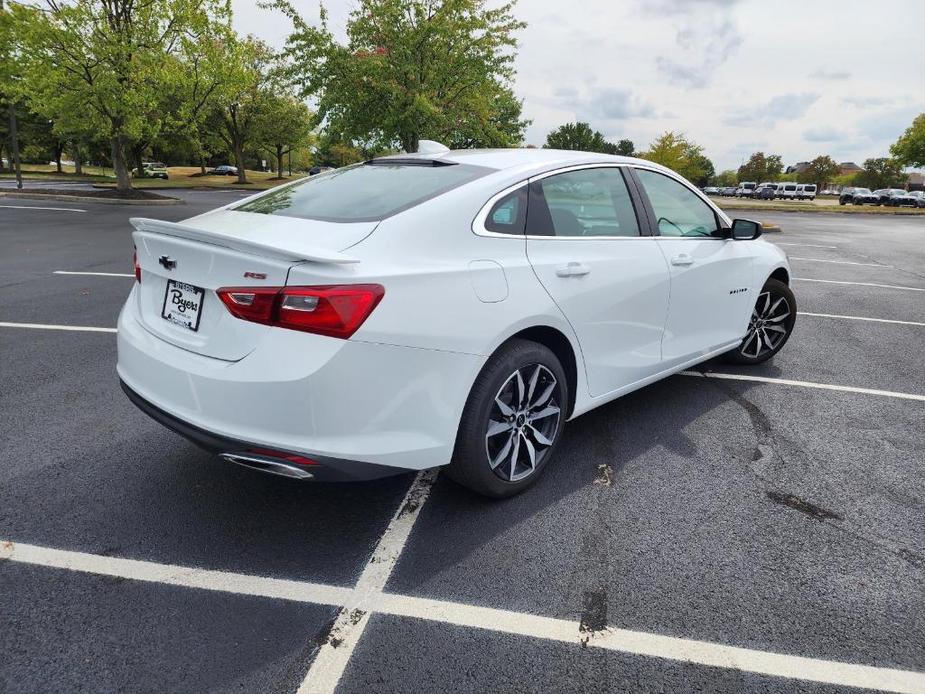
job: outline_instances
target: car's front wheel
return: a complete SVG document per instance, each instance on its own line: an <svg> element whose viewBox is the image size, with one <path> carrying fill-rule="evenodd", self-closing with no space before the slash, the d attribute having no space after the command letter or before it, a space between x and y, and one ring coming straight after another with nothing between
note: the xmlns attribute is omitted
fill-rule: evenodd
<svg viewBox="0 0 925 694"><path fill-rule="evenodd" d="M569 392L563 367L553 352L543 345L527 340L513 339L500 348L489 360L477 377L465 406L458 433L453 458L446 472L454 481L481 494L498 498L511 496L522 491L534 483L553 456L563 430L567 409Z"/></svg>
<svg viewBox="0 0 925 694"><path fill-rule="evenodd" d="M782 348L789 338L795 324L797 309L794 294L787 285L777 279L768 279L759 295L750 318L747 332L740 345L726 354L727 359L735 363L751 365L761 363L771 358Z"/></svg>

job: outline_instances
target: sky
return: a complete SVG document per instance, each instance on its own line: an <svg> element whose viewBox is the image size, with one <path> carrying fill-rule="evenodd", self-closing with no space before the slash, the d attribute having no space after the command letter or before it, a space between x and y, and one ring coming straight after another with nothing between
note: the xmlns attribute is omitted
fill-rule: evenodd
<svg viewBox="0 0 925 694"><path fill-rule="evenodd" d="M611 140L631 139L639 151L665 130L682 132L702 147L717 169L738 168L755 150L782 155L785 166L826 153L841 163L888 155L888 148L925 108L925 0L908 1L889 8L860 0L817 2L798 0L519 0L514 13L528 25L520 32L514 91L524 101L523 116L532 120L525 137L526 144L542 145L548 132L565 122L584 120ZM281 49L291 28L288 19L249 0L233 0L236 28ZM356 0L324 0L331 28L340 36ZM292 0L304 19L314 24L318 16L318 0Z"/></svg>

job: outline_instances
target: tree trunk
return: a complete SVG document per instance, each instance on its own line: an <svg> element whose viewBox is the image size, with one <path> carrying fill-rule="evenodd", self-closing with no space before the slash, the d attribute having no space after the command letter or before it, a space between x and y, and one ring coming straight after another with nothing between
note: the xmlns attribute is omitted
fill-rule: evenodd
<svg viewBox="0 0 925 694"><path fill-rule="evenodd" d="M283 145L276 145L277 173L277 178L283 178L282 169L283 165L282 161L283 151Z"/></svg>
<svg viewBox="0 0 925 694"><path fill-rule="evenodd" d="M4 159L3 154L4 148L4 144L1 140L0 143L0 173L3 173L5 168L3 163ZM1 0L0 0L1 3L3 1Z"/></svg>
<svg viewBox="0 0 925 694"><path fill-rule="evenodd" d="M404 149L408 153L416 153L419 145L419 138L417 134L410 133L412 134L404 134L400 136L401 143Z"/></svg>
<svg viewBox="0 0 925 694"><path fill-rule="evenodd" d="M9 106L10 139L11 147L11 165L14 169L16 177L18 190L23 188L17 126L17 118L16 114L15 103L11 100Z"/></svg>
<svg viewBox="0 0 925 694"><path fill-rule="evenodd" d="M56 164L56 170L58 174L63 174L62 168L61 157L62 159L63 144L57 141L54 147L55 162Z"/></svg>
<svg viewBox="0 0 925 694"><path fill-rule="evenodd" d="M246 172L244 162L243 147L239 139L236 138L234 147L234 151L236 166L238 170L237 179L237 183L243 184L248 182L246 176Z"/></svg>
<svg viewBox="0 0 925 694"><path fill-rule="evenodd" d="M111 142L112 146L112 156L113 166L117 181L117 189L121 191L130 191L132 187L126 164L123 140L121 134L113 137Z"/></svg>
<svg viewBox="0 0 925 694"><path fill-rule="evenodd" d="M203 176L207 175L206 174L206 160L204 156L200 156L200 174Z"/></svg>
<svg viewBox="0 0 925 694"><path fill-rule="evenodd" d="M75 165L75 174L79 176L83 174L82 167L82 155L79 142L75 142L73 146L73 153Z"/></svg>

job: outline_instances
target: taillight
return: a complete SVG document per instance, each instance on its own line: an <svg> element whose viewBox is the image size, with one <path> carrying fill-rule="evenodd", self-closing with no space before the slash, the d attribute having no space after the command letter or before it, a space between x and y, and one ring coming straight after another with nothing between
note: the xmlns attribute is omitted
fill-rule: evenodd
<svg viewBox="0 0 925 694"><path fill-rule="evenodd" d="M137 258L137 250L133 250L133 257L134 275L137 282L141 283L141 268Z"/></svg>
<svg viewBox="0 0 925 694"><path fill-rule="evenodd" d="M233 315L241 319L268 325L346 339L353 335L368 317L384 295L385 289L379 284L294 287L241 287L221 288L216 290L219 297Z"/></svg>

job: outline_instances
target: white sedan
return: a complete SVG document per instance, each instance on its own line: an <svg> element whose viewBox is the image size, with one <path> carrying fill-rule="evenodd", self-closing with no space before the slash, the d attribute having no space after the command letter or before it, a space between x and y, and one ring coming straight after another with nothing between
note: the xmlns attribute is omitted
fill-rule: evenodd
<svg viewBox="0 0 925 694"><path fill-rule="evenodd" d="M730 219L687 181L664 167L640 159L545 149L443 151L381 158L294 182L178 223L133 218L136 282L118 322L118 373L129 399L155 419L229 461L301 479L363 479L443 465L454 480L488 496L509 496L532 484L551 461L567 421L618 397L720 354L745 365L766 361L782 348L794 326L796 307L786 254L762 239L757 222Z"/></svg>

